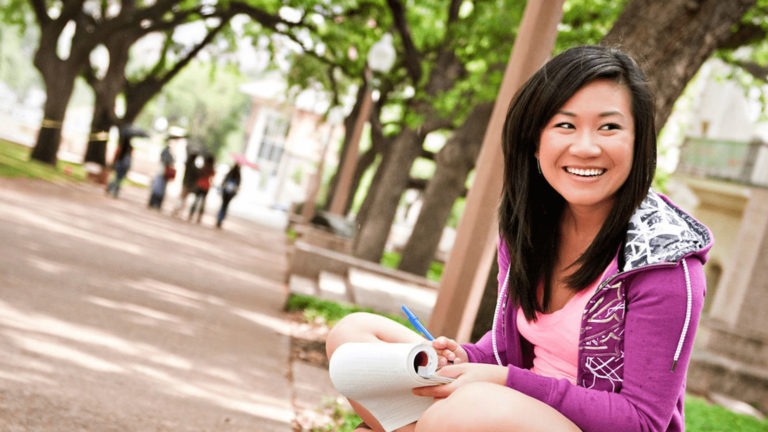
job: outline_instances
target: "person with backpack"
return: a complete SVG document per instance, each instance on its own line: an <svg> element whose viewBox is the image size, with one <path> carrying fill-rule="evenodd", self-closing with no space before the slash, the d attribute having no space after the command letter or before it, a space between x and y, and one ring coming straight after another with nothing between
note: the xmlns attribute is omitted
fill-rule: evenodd
<svg viewBox="0 0 768 432"><path fill-rule="evenodd" d="M216 224L217 228L221 228L227 213L229 204L238 192L241 181L241 171L240 166L236 161L224 177L221 186L221 191L222 199L221 206L217 215L217 220Z"/></svg>

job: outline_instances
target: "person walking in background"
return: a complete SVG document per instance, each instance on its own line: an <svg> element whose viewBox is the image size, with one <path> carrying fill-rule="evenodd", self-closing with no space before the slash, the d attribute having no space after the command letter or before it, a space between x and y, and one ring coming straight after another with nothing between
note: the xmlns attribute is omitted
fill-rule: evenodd
<svg viewBox="0 0 768 432"><path fill-rule="evenodd" d="M202 162L200 162L198 167L198 159L202 159L198 151L192 150L188 146L187 151L187 156L185 161L184 172L181 190L178 201L172 212L172 216L177 216L183 211L186 204L187 197L192 194L196 183L200 174L200 169L202 166Z"/></svg>
<svg viewBox="0 0 768 432"><path fill-rule="evenodd" d="M713 240L710 230L669 200L651 189L657 158L653 97L643 73L633 59L618 49L599 46L583 46L569 49L551 59L521 87L508 109L502 136L504 171L499 209L498 272L498 295L492 327L478 342L461 344L442 335L430 343L438 354L439 374L456 379L449 384L412 389L415 395L437 399L416 422L398 430L505 431L683 431L686 376L706 290L704 268ZM326 340L328 358L345 342L429 342L406 327L384 317L366 313L355 313L342 318L331 330ZM366 408L351 400L352 405L365 422L357 431L382 429Z"/></svg>
<svg viewBox="0 0 768 432"><path fill-rule="evenodd" d="M114 175L112 180L107 186L105 192L117 198L119 194L122 182L126 178L131 166L133 147L131 140L134 136L139 136L128 126L120 128L119 139L119 144L113 161Z"/></svg>
<svg viewBox="0 0 768 432"><path fill-rule="evenodd" d="M238 192L241 181L241 171L240 166L236 161L224 177L221 186L221 191L222 199L221 206L217 215L217 220L216 224L217 228L221 228L227 213L229 204L230 202Z"/></svg>
<svg viewBox="0 0 768 432"><path fill-rule="evenodd" d="M180 137L170 136L166 139L166 144L161 153L160 157L161 167L160 171L153 178L151 186L151 192L148 207L160 210L164 199L168 182L173 180L176 176L175 161L171 147L172 141Z"/></svg>
<svg viewBox="0 0 768 432"><path fill-rule="evenodd" d="M197 211L196 223L200 223L205 207L206 198L211 185L212 179L215 174L215 167L214 169L215 160L214 156L209 154L204 157L204 161L198 177L193 188L194 199L189 211L188 220L192 220Z"/></svg>

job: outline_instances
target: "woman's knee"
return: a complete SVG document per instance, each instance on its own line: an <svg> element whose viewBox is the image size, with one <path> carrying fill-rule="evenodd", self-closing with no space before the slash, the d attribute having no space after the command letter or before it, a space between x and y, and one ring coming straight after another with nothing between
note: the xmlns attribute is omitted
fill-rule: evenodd
<svg viewBox="0 0 768 432"><path fill-rule="evenodd" d="M415 343L425 341L419 335L397 322L380 315L363 312L356 312L346 316L335 324L326 338L326 353L330 356L342 344L348 342L390 342L395 343L400 342Z"/></svg>
<svg viewBox="0 0 768 432"><path fill-rule="evenodd" d="M367 339L366 334L369 326L368 322L375 319L375 315L363 312L357 312L348 315L339 320L330 330L326 338L326 352L329 358L336 349L345 342L359 342Z"/></svg>

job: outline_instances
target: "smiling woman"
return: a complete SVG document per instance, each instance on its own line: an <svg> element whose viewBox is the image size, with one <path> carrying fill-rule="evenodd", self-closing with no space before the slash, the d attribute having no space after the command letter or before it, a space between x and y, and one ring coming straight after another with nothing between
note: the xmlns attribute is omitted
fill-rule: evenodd
<svg viewBox="0 0 768 432"><path fill-rule="evenodd" d="M595 45L571 48L550 60L521 88L508 109L503 132L504 181L499 212L499 293L492 329L476 343L462 345L442 335L432 342L443 368L438 373L456 379L449 384L413 389L415 395L439 398L416 422L401 431L548 430L625 430L684 431L683 411L686 373L706 287L703 267L713 240L709 230L666 198L650 190L656 164L656 143L652 97L644 76L635 62L620 50ZM405 328L365 314L351 314L333 327L326 341L329 357L343 343L355 341L403 342L413 335ZM381 430L378 420L353 400L352 405L371 429Z"/></svg>

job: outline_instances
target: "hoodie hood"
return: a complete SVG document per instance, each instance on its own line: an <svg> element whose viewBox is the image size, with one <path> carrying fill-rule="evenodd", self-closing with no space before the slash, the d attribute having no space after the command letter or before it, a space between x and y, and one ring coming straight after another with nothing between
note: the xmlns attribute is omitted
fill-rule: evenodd
<svg viewBox="0 0 768 432"><path fill-rule="evenodd" d="M713 242L712 235L708 228L678 207L663 195L650 191L630 220L624 250L624 266L623 271L628 271L651 265L663 263L675 263L688 256L693 255L697 256L702 262L706 262L708 252Z"/></svg>

